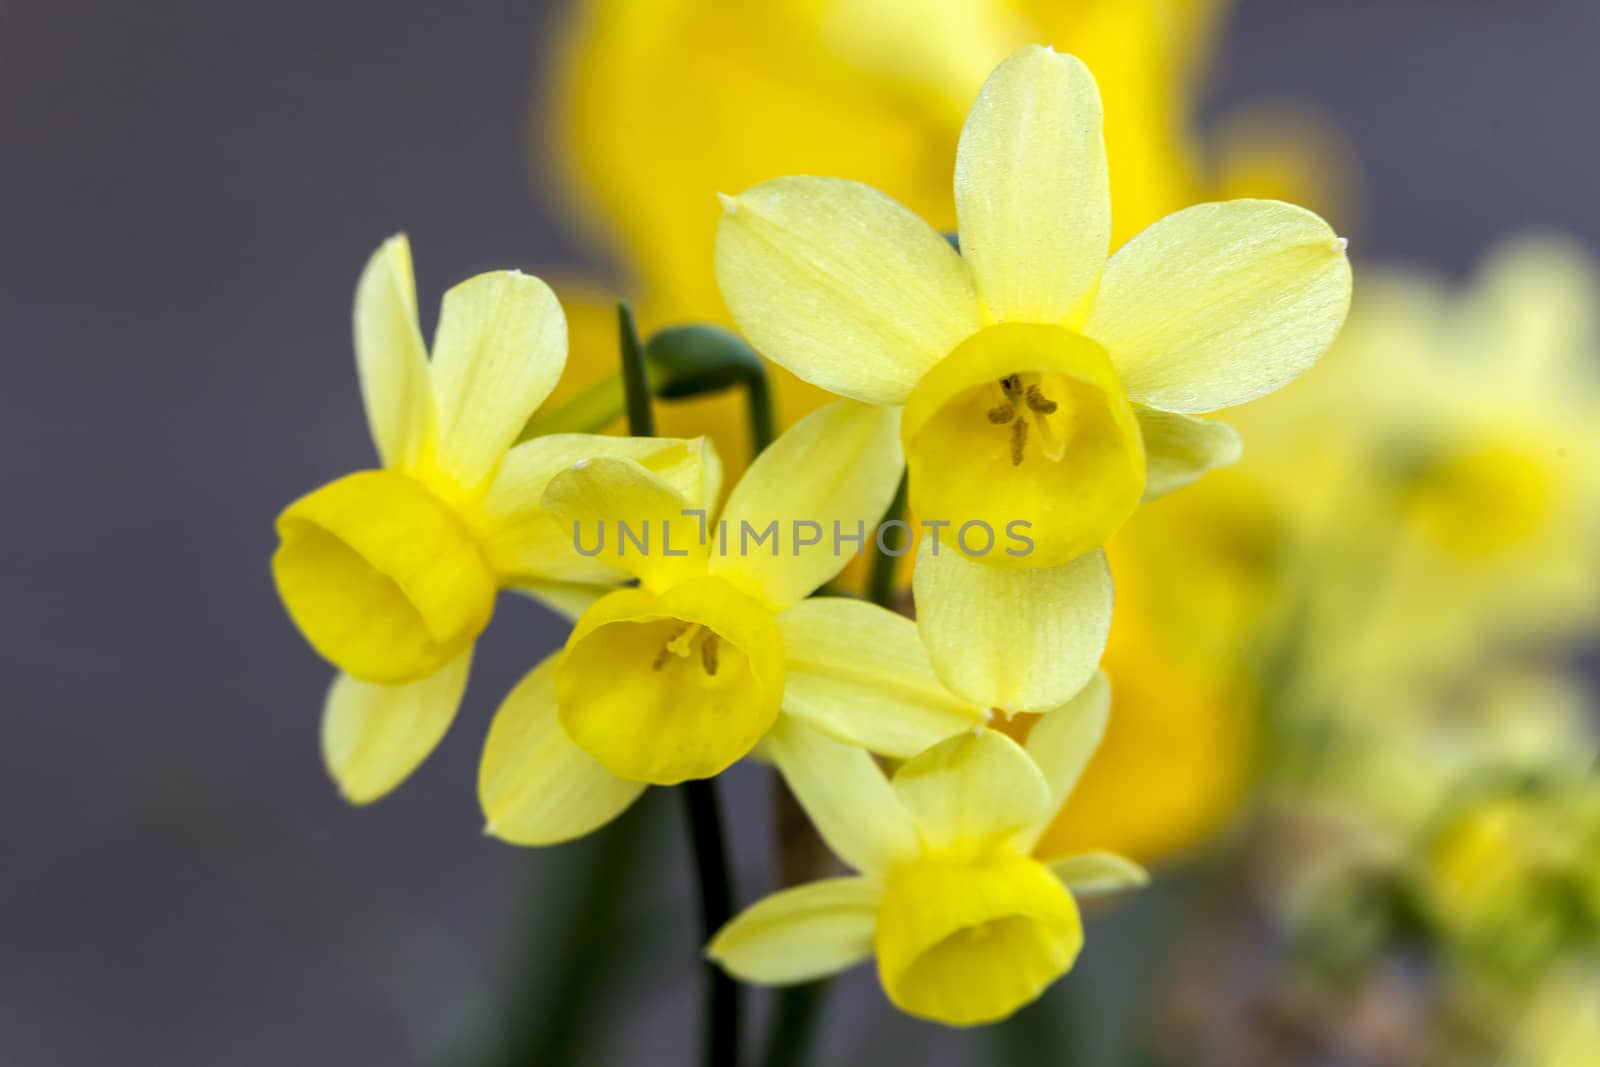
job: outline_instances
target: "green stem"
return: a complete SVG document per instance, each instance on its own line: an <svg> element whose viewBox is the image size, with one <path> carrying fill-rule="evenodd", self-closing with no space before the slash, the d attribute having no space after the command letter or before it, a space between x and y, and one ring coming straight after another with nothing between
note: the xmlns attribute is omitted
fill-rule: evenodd
<svg viewBox="0 0 1600 1067"><path fill-rule="evenodd" d="M868 598L877 604L893 611L896 573L899 557L880 550L875 553L868 584ZM896 494L880 523L880 528L885 523L902 518L907 508L908 476L903 472Z"/></svg>
<svg viewBox="0 0 1600 1067"><path fill-rule="evenodd" d="M812 1049L815 1025L829 987L828 981L815 981L779 989L775 1015L769 1031L762 1061L764 1067L803 1067Z"/></svg>
<svg viewBox="0 0 1600 1067"><path fill-rule="evenodd" d="M721 816L714 779L688 780L679 787L690 832L699 885L703 941L707 942L732 916L732 888ZM738 1061L740 1003L739 986L720 968L707 959L704 964L708 981L705 1012L706 1022L704 1060L707 1067L735 1067Z"/></svg>
<svg viewBox="0 0 1600 1067"><path fill-rule="evenodd" d="M751 433L752 459L760 454L776 438L776 422L774 406L769 379L763 371L749 375L745 380L748 414Z"/></svg>
<svg viewBox="0 0 1600 1067"><path fill-rule="evenodd" d="M689 828L699 890L703 943L707 942L732 916L732 889L722 819L713 780L689 780L679 787ZM738 1061L739 1014L739 988L723 970L707 960L703 963L707 977L705 1060L707 1067L735 1067ZM620 351L630 433L636 437L654 435L652 400L643 351L629 304L625 300L618 303Z"/></svg>
<svg viewBox="0 0 1600 1067"><path fill-rule="evenodd" d="M651 392L642 344L639 337L630 306L626 300L620 300L617 307L622 375L630 433L634 437L654 436L655 428Z"/></svg>

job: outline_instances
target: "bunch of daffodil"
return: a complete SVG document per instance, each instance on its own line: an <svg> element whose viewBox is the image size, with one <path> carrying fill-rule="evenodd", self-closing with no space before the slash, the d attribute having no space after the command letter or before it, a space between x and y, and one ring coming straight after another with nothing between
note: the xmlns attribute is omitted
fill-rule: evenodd
<svg viewBox="0 0 1600 1067"><path fill-rule="evenodd" d="M835 741L796 720L784 721L764 744L829 846L859 873L780 891L744 911L717 934L706 951L725 968L745 981L785 985L827 976L875 956L881 985L893 1004L909 1014L958 1027L997 1021L1033 1000L1073 966L1084 937L1076 897L1141 885L1146 877L1136 864L1110 853L1056 854L1036 847L1047 825L1066 800L1100 740L1109 706L1110 690L1100 675L1068 706L1040 719L1022 747L1000 732L980 728L947 739L901 765L889 778L866 752Z"/></svg>
<svg viewBox="0 0 1600 1067"><path fill-rule="evenodd" d="M312 648L341 671L326 697L321 745L327 766L346 797L357 804L375 800L399 784L434 749L453 719L466 683L475 640L490 622L498 590L511 587L563 607L589 586L616 581L621 575L579 554L541 508L544 487L556 473L585 457L628 457L694 499L704 501L712 457L698 442L556 434L513 445L529 417L553 388L566 359L563 312L543 281L515 272L484 273L445 294L430 362L419 328L409 245L401 235L385 243L369 261L357 289L354 318L355 348L367 418L383 467L349 474L295 501L280 514L273 573L283 605Z"/></svg>
<svg viewBox="0 0 1600 1067"><path fill-rule="evenodd" d="M1237 458L1239 439L1225 424L1193 417L1269 394L1312 365L1338 334L1351 296L1345 245L1317 215L1285 203L1253 200L1207 204L1179 211L1132 238L1108 259L1111 219L1100 101L1093 77L1077 58L1032 45L1004 61L985 84L963 127L955 166L961 252L912 212L865 185L836 178L782 177L726 199L715 252L719 284L738 325L764 355L820 388L870 404L901 409L912 509L924 525L940 524L947 536L923 538L915 573L919 623L939 675L962 697L1011 710L1040 710L1060 704L1085 683L1104 647L1112 593L1101 547L1143 500L1170 492ZM999 547L997 532L1025 531L1026 548Z"/></svg>
<svg viewBox="0 0 1600 1067"><path fill-rule="evenodd" d="M542 506L565 523L575 545L638 578L638 585L608 593L581 614L563 650L533 670L499 708L484 755L478 786L490 833L521 844L546 844L589 832L626 808L646 787L712 777L751 751L785 713L850 744L903 758L987 718L987 711L950 695L934 677L910 620L866 601L809 594L834 577L850 557L839 549L871 528L893 497L903 463L896 434L895 412L841 400L803 419L762 453L732 490L719 518L635 460L602 458L572 467L549 482Z"/></svg>

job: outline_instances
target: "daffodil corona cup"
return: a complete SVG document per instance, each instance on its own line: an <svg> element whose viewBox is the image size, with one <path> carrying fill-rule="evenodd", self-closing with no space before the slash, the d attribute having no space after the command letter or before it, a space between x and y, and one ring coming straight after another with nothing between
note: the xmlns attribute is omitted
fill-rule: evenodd
<svg viewBox="0 0 1600 1067"><path fill-rule="evenodd" d="M763 743L829 846L859 874L786 889L755 904L724 927L709 944L707 954L742 980L767 984L792 984L827 976L875 957L881 985L894 1005L910 1014L956 1027L997 1022L1033 1000L1074 965L1084 939L1076 897L1143 885L1146 875L1135 863L1110 853L1052 854L1037 848L1045 829L1066 801L1103 734L1110 703L1109 685L1098 674L1069 705L1039 720L1022 747L1001 732L979 728L954 736L912 758L887 777L867 752L840 743L796 720L782 722Z"/></svg>
<svg viewBox="0 0 1600 1067"><path fill-rule="evenodd" d="M1351 279L1344 241L1310 211L1275 201L1247 200L1197 205L1156 222L1109 257L1111 210L1099 95L1092 75L1077 58L1032 45L1006 59L989 78L968 115L957 150L955 191L960 251L914 213L863 184L820 177L781 177L725 199L716 245L717 280L737 324L763 354L812 384L864 403L900 408L912 510L925 525L1026 524L1032 550L1016 554L924 537L915 572L919 624L939 675L961 696L1009 711L1059 706L1088 681L1104 646L1111 607L1111 584L1100 547L1143 500L1170 492L1239 456L1239 440L1229 426L1195 416L1270 394L1311 366L1335 339L1349 306Z"/></svg>
<svg viewBox="0 0 1600 1067"><path fill-rule="evenodd" d="M486 273L452 288L444 298L430 361L420 332L409 244L397 235L375 252L359 281L353 317L357 363L368 422L383 466L345 476L291 503L276 520L279 543L271 567L286 612L315 651L341 671L328 692L322 722L322 753L344 796L357 804L375 800L398 785L437 746L457 711L477 638L490 622L499 589L517 589L565 610L588 589L614 584L626 575L578 553L541 507L545 486L557 473L584 458L604 456L636 463L691 499L704 502L717 483L715 455L702 441L557 435L513 443L563 371L567 334L561 308L543 281L514 271Z"/></svg>
<svg viewBox="0 0 1600 1067"><path fill-rule="evenodd" d="M607 593L580 615L563 650L536 667L508 697L495 716L480 769L479 794L490 833L519 844L549 844L590 832L623 811L646 787L713 777L750 752L785 718L794 718L844 743L903 759L989 718L987 709L953 695L937 680L911 620L866 601L811 594L837 574L888 505L903 471L896 410L841 399L804 418L763 452L731 491L718 515L636 460L604 457L571 467L550 481L541 501L581 551L633 575L638 585Z"/></svg>

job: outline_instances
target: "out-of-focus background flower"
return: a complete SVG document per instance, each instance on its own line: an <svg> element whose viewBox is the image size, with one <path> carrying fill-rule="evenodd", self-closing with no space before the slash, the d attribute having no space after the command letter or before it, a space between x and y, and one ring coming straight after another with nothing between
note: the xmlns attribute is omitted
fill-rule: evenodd
<svg viewBox="0 0 1600 1067"><path fill-rule="evenodd" d="M1317 207L1351 238L1359 292L1346 336L1315 371L1276 397L1235 412L1247 459L1140 513L1112 547L1120 599L1107 665L1116 684L1110 737L1054 834L1150 861L1158 886L1097 913L1080 967L1039 1005L991 1033L951 1034L893 1015L864 971L832 991L819 1063L1051 1062L1042 1041L1073 1037L1086 1063L1570 1066L1600 1062L1600 812L1591 632L1600 608L1600 217L1600 148L1581 135L1599 85L1600 14L1579 0L1218 4L1164 0L938 4L709 0L235 7L19 1L0 13L0 339L10 371L0 404L6 494L5 741L0 758L0 1058L9 1063L485 1062L517 1026L538 1030L545 1062L690 1062L694 1020L685 849L659 798L593 842L523 853L481 837L472 783L489 711L523 669L561 640L556 619L509 600L483 648L459 729L398 794L368 811L345 808L320 772L315 723L326 676L280 617L266 573L273 513L296 494L368 457L348 342L349 300L358 268L379 238L404 227L417 248L425 323L443 287L475 270L518 265L551 277L574 316L572 391L613 367L604 302L631 293L647 325L724 317L709 268L716 192L792 171L869 180L950 228L949 178L959 121L985 72L1019 42L1042 40L1085 57L1103 87L1119 241L1170 209L1217 196L1276 195ZM743 768L731 778L743 898L770 886L763 773ZM736 407L715 401L667 412L670 429L718 419L737 463ZM790 419L812 399L786 380L779 401Z"/></svg>

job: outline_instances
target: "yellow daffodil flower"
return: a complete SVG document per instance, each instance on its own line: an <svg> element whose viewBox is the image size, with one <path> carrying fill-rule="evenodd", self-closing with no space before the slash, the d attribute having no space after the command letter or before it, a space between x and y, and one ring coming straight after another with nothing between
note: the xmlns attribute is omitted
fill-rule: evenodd
<svg viewBox="0 0 1600 1067"><path fill-rule="evenodd" d="M291 503L276 520L280 543L271 563L280 597L292 620L315 650L342 671L327 694L322 727L323 757L340 788L353 803L372 802L399 784L436 746L453 718L465 685L475 640L490 621L498 589L511 586L562 606L587 587L616 581L621 575L576 553L539 507L546 482L577 460L594 456L628 457L703 500L700 473L715 464L698 442L554 435L511 447L526 421L553 388L566 359L566 332L561 309L542 281L513 271L483 274L450 290L444 299L430 362L419 328L409 244L399 235L385 243L369 261L357 289L354 318L357 360L367 417L383 467L347 475Z"/></svg>
<svg viewBox="0 0 1600 1067"><path fill-rule="evenodd" d="M565 524L583 552L635 574L640 584L605 595L580 617L564 649L535 669L504 702L494 720L479 773L480 799L492 834L519 844L548 844L587 833L620 813L648 785L711 777L751 751L785 713L850 744L903 758L987 718L987 711L950 695L934 676L912 621L862 600L808 596L837 573L891 501L902 466L895 410L839 400L800 421L759 456L732 491L720 516L709 515L637 461L601 458L562 473L546 489L543 504Z"/></svg>
<svg viewBox="0 0 1600 1067"><path fill-rule="evenodd" d="M956 228L947 168L967 109L995 64L1028 41L1047 41L1081 58L1094 70L1107 106L1105 137L1113 193L1113 246L1170 212L1209 199L1266 196L1312 205L1342 222L1351 169L1340 137L1325 123L1281 103L1223 116L1215 139L1196 129L1193 114L1228 4L1217 0L941 0L937 5L896 0L771 0L760 5L719 0L578 0L552 39L551 82L540 87L533 111L535 159L639 295L640 322L653 327L686 320L727 318L711 265L718 190L742 189L782 173L830 174L863 182L899 200L943 232ZM732 470L743 469L747 450L741 413L719 397L664 408L660 425L670 433L709 433ZM827 400L822 391L782 371L773 380L784 426ZM583 383L615 370L609 360L585 360L577 345L570 377ZM570 311L572 294L556 285Z"/></svg>
<svg viewBox="0 0 1600 1067"><path fill-rule="evenodd" d="M1090 72L1073 57L1030 46L1000 64L968 115L957 153L956 182L962 253L907 209L858 182L814 177L777 178L726 201L715 254L719 283L737 324L769 358L823 389L868 403L904 407L901 433L909 467L911 508L924 523L945 523L955 536L924 540L915 573L919 613L936 667L957 694L1014 711L1050 708L1081 687L1103 646L1111 592L1100 547L1143 499L1173 491L1238 456L1238 437L1225 425L1191 416L1253 400L1292 380L1321 356L1343 323L1351 288L1344 243L1312 212L1274 201L1202 204L1171 215L1130 240L1109 261L1110 209L1099 96ZM1021 523L1032 548L1000 550L994 536ZM969 540L960 533L970 525L989 533Z"/></svg>
<svg viewBox="0 0 1600 1067"><path fill-rule="evenodd" d="M746 910L714 936L707 953L740 980L770 985L803 982L829 975L876 956L880 981L891 1002L909 1014L958 1027L995 1022L1030 1002L1073 966L1084 935L1075 898L1140 885L1146 880L1138 865L1109 853L1041 854L1035 844L1080 777L1104 730L1110 691L1101 675L1068 705L1039 720L1024 749L1000 732L980 729L952 737L909 760L887 779L867 752L839 743L795 720L781 722L764 744L830 848L860 874L782 890Z"/></svg>

